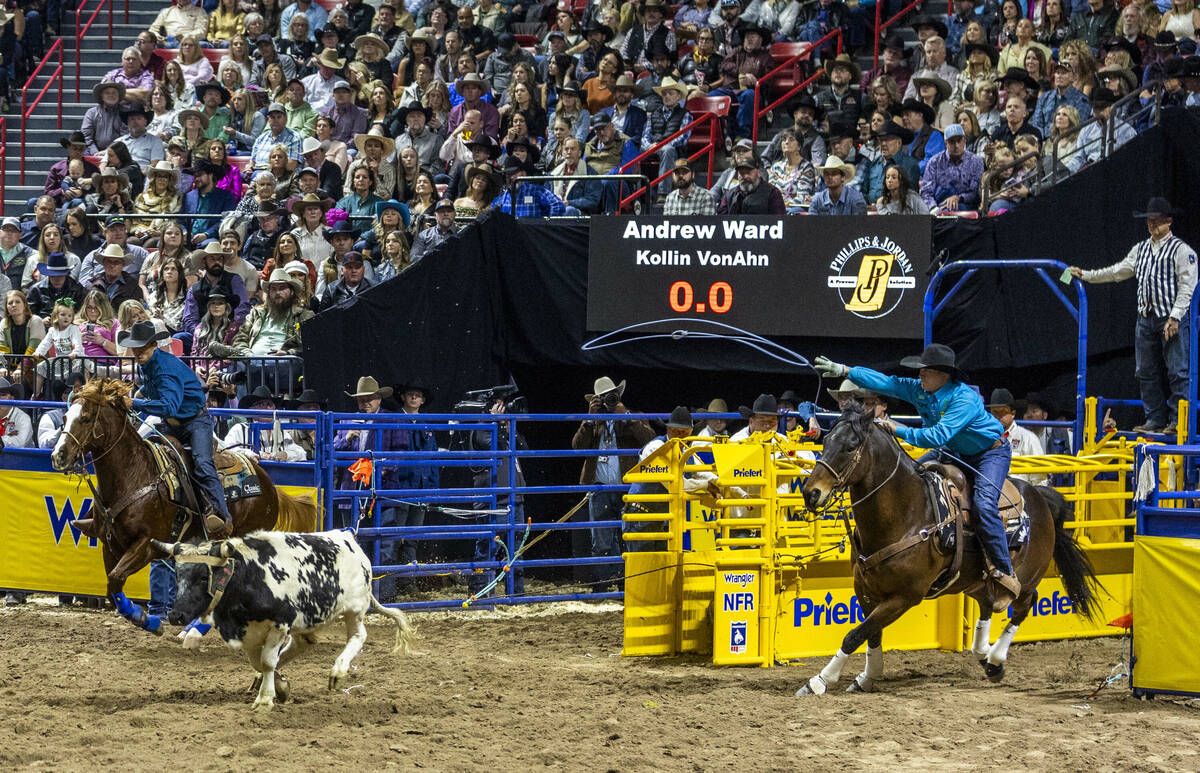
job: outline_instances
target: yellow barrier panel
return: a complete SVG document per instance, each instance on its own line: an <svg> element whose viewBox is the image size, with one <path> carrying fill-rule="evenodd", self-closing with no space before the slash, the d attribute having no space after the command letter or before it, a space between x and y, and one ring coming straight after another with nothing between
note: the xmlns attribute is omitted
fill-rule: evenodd
<svg viewBox="0 0 1200 773"><path fill-rule="evenodd" d="M0 519L0 587L54 593L102 596L107 595L107 583L100 544L71 529L68 521L91 516L92 499L90 490L83 481L59 473L7 470L0 477L0 501L5 503L4 517ZM133 599L145 600L149 598L149 568L129 577L125 585L125 594ZM313 496L314 488L286 486L280 488L288 493Z"/></svg>
<svg viewBox="0 0 1200 773"><path fill-rule="evenodd" d="M1200 664L1192 655L1191 645L1200 626L1200 540L1163 537L1138 536L1135 540L1134 604L1136 608L1133 647L1134 659L1132 682L1135 690L1155 690L1200 694Z"/></svg>
<svg viewBox="0 0 1200 773"><path fill-rule="evenodd" d="M0 587L59 593L103 596L107 594L105 571L99 543L82 536L69 527L69 520L89 517L92 501L89 488L81 481L54 473L18 471L6 471L0 478L0 501L5 502L5 515L0 520ZM124 590L131 599L149 599L149 568L129 577Z"/></svg>
<svg viewBox="0 0 1200 773"><path fill-rule="evenodd" d="M766 666L796 658L833 654L846 634L862 620L862 609L854 595L845 528L837 515L849 505L843 495L820 517L806 511L799 490L812 465L803 452L821 450L796 434L785 441L767 432L741 442L692 438L668 442L629 474L625 481L660 484L658 492L626 495L625 499L666 513L625 514L632 530L625 535L627 542L667 541L666 553L626 552L625 655L712 652L714 664ZM1074 485L1059 489L1075 509L1069 524L1095 566L1107 593L1099 593L1099 623L1074 616L1053 565L1039 588L1039 600L1021 628L1017 641L1120 634L1104 623L1129 611L1132 592L1132 543L1126 541L1136 521L1126 515L1135 444L1112 436L1096 439L1093 420L1091 441L1078 456L1019 457L1013 460L1012 474L1074 475ZM978 614L977 604L960 595L923 602L884 631L884 649L964 649ZM714 477L721 494L683 492L685 474ZM923 451L904 447L914 459Z"/></svg>

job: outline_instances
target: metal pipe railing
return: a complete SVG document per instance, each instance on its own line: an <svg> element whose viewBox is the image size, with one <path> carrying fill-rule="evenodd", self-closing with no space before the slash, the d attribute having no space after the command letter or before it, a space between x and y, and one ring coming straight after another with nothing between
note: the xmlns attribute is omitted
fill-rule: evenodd
<svg viewBox="0 0 1200 773"><path fill-rule="evenodd" d="M836 39L836 55L841 55L843 48L843 39L842 30L838 28L826 34L813 43L804 51L785 60L756 81L754 88L754 116L752 128L752 140L757 144L759 123L762 117L807 86L819 76L819 72L797 84L769 105L759 108L761 101L761 87L786 69L792 68L798 76L799 61L810 59L813 53L819 51L822 45L831 40Z"/></svg>
<svg viewBox="0 0 1200 773"><path fill-rule="evenodd" d="M712 185L713 158L716 148L716 141L719 134L719 116L715 112L707 111L675 132L652 146L619 168L619 172L623 174L686 133L689 133L704 122L711 122L711 129L708 142L696 152L686 157L689 162L708 154L708 186ZM667 170L664 174L660 168L660 175L649 182L646 187L636 191L629 196L619 201L618 211L641 196L651 191L654 186L671 175L673 170Z"/></svg>
<svg viewBox="0 0 1200 773"><path fill-rule="evenodd" d="M2 205L6 198L7 158L7 119L4 117L0 117L0 205Z"/></svg>
<svg viewBox="0 0 1200 773"><path fill-rule="evenodd" d="M875 7L874 43L873 68L878 67L878 64L882 34L886 29L890 27L911 10L922 3L924 0L914 0L905 6L894 15L885 21L881 21L881 9L882 3L877 0Z"/></svg>
<svg viewBox="0 0 1200 773"><path fill-rule="evenodd" d="M80 0L75 17L76 70L75 89L77 102L81 97L81 55L82 41L101 11L107 4L108 8L108 31L107 35L109 50L113 45L113 13L112 0L100 0L85 24L81 27L80 23L88 0ZM126 0L126 22L128 22L128 0Z"/></svg>
<svg viewBox="0 0 1200 773"><path fill-rule="evenodd" d="M57 127L60 131L62 127L63 91L63 46L61 38L55 40L31 74L22 88L21 95L21 153L20 176L21 184L25 183L27 121L49 89L58 81L58 104ZM57 51L58 57L58 66L49 77L47 82L38 92L31 104L27 102L28 92L41 70Z"/></svg>

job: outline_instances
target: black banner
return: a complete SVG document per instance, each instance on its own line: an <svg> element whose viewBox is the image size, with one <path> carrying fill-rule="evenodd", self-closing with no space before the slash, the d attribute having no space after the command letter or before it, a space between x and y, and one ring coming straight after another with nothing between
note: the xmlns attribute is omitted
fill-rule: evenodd
<svg viewBox="0 0 1200 773"><path fill-rule="evenodd" d="M710 217L593 217L590 228L587 309L587 329L600 333L626 329L671 330L687 320L718 322L760 335L780 336L922 338L922 304L931 252L931 218L920 216Z"/></svg>

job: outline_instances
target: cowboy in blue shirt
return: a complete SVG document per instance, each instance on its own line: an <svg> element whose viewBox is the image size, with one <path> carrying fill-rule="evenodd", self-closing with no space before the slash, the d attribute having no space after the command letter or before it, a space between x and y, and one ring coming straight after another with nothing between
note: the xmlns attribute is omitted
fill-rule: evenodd
<svg viewBox="0 0 1200 773"><path fill-rule="evenodd" d="M562 216L567 214L566 204L541 184L521 183L520 178L530 171L530 165L514 156L508 156L503 169L507 179L507 188L491 202L493 209L510 213L515 217L539 217Z"/></svg>
<svg viewBox="0 0 1200 773"><path fill-rule="evenodd" d="M944 456L975 478L972 499L979 539L992 570L994 611L1002 611L1020 594L1020 584L1013 572L1004 526L999 514L999 497L1010 467L1012 447L1003 439L1004 427L987 411L980 393L965 383L966 377L957 367L955 353L945 345L931 344L917 357L906 357L899 362L902 366L919 370L919 379L887 376L866 367L850 367L819 357L813 362L820 375L838 378L847 377L862 388L907 401L916 407L923 423L922 428L910 428L882 418L877 423L900 439L916 447L933 449L919 461L940 461Z"/></svg>
<svg viewBox="0 0 1200 773"><path fill-rule="evenodd" d="M118 334L118 344L131 350L141 370L140 398L126 397L127 405L136 411L157 416L165 420L169 432L191 446L194 465L193 473L211 508L204 520L205 529L211 536L226 535L232 533L232 521L213 459L213 422L206 409L206 402L202 384L191 368L173 355L158 348L157 343L168 334L156 331L152 323L144 321Z"/></svg>

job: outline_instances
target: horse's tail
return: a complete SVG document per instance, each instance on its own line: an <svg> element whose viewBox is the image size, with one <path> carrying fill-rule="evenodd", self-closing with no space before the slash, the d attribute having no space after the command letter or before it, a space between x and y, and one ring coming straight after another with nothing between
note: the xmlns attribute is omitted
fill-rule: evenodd
<svg viewBox="0 0 1200 773"><path fill-rule="evenodd" d="M371 600L371 607L375 610L388 617L396 624L395 642L392 652L401 654L409 653L415 640L415 632L409 621L408 617L401 610L385 607L372 595Z"/></svg>
<svg viewBox="0 0 1200 773"><path fill-rule="evenodd" d="M276 531L303 532L311 532L320 530L320 515L317 505L309 495L291 495L276 487L276 492L278 499L278 514L276 522L272 528Z"/></svg>
<svg viewBox="0 0 1200 773"><path fill-rule="evenodd" d="M1071 530L1063 525L1074 516L1070 504L1061 493L1048 486L1039 486L1037 490L1047 502L1051 509L1055 531L1053 556L1063 584L1076 612L1094 620L1100 611L1095 591L1104 590L1087 555L1082 551Z"/></svg>

